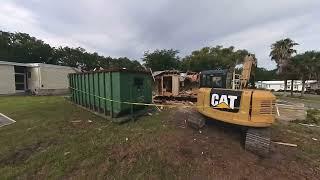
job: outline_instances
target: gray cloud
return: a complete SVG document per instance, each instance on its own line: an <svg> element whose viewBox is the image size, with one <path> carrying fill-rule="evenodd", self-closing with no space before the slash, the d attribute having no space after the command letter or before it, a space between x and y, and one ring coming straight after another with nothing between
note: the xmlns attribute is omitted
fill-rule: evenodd
<svg viewBox="0 0 320 180"><path fill-rule="evenodd" d="M262 2L251 0L233 1L229 0L223 1L204 0L200 1L165 0L151 1L144 0L138 1L121 0L115 1L93 0L64 1L60 0L53 1L37 0L28 1L20 0L4 0L0 8L0 28L4 30L25 32L45 40L55 46L62 45L81 46L90 51L95 51L107 56L126 56L137 59L141 58L144 51L159 48L172 48L180 50L182 56L189 54L193 50L206 46L222 45L227 46L233 45L237 48L245 48L257 55L260 66L271 68L275 67L268 56L271 43L281 38L290 37L301 44L298 48L299 52L320 47L316 44L320 39L316 32L320 32L318 20L320 16L318 12L320 2L316 0L303 1L299 0L271 0Z"/></svg>

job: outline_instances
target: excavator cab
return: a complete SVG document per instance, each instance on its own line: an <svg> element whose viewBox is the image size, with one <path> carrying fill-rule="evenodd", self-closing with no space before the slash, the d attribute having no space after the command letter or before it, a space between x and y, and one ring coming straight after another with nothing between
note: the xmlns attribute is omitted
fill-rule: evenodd
<svg viewBox="0 0 320 180"><path fill-rule="evenodd" d="M226 88L227 84L228 84L227 79L228 70L223 70L217 69L219 70L208 70L200 72L200 88Z"/></svg>
<svg viewBox="0 0 320 180"><path fill-rule="evenodd" d="M211 70L201 71L200 74L200 88L231 88L231 73L227 70L229 69L217 69L215 70Z"/></svg>

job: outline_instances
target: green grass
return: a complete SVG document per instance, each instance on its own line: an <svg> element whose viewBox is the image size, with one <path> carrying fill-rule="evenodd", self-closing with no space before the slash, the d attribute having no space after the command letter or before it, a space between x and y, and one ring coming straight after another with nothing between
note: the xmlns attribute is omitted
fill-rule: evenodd
<svg viewBox="0 0 320 180"><path fill-rule="evenodd" d="M11 125L5 126L0 129L0 179L14 179L18 178L37 179L59 179L61 178L82 176L85 171L86 178L116 178L137 177L151 173L161 178L166 178L171 170L159 161L151 161L156 164L149 166L145 165L150 162L150 157L158 158L152 151L145 151L141 156L148 159L138 158L135 163L136 165L128 172L118 173L118 168L123 165L114 154L119 152L109 153L112 151L123 151L124 147L133 148L133 144L142 144L154 140L160 132L166 131L170 128L162 125L161 120L165 113L152 116L146 116L141 118L136 122L130 122L120 125L109 122L69 103L62 97L0 97L0 111L18 122Z"/></svg>
<svg viewBox="0 0 320 180"><path fill-rule="evenodd" d="M286 97L283 98L291 99L295 99L299 101L312 102L320 102L320 96L318 95L306 95L302 97L303 96L292 96L292 97L289 95ZM280 96L279 96L280 98L282 97Z"/></svg>
<svg viewBox="0 0 320 180"><path fill-rule="evenodd" d="M295 120L291 122L293 123L301 123L313 125L318 125L319 127L320 123L320 109L308 109L307 111L307 115L305 120Z"/></svg>
<svg viewBox="0 0 320 180"><path fill-rule="evenodd" d="M318 109L309 109L307 112L307 122L310 123L311 123L319 125L320 123L320 110Z"/></svg>
<svg viewBox="0 0 320 180"><path fill-rule="evenodd" d="M294 103L302 103L307 107L309 108L320 109L320 95L316 95L306 94L304 95L306 96L302 97L299 95L294 95L292 98L288 92L284 97L282 93L275 92L273 93L277 96L277 100L278 99L291 102Z"/></svg>
<svg viewBox="0 0 320 180"><path fill-rule="evenodd" d="M77 179L187 179L200 173L195 171L195 167L205 168L202 160L216 160L195 155L189 157L177 151L180 145L187 143L196 153L199 147L193 141L193 132L177 128L166 121L174 116L175 109L148 116L141 117L135 122L131 121L123 124L112 123L93 114L71 104L62 97L53 96L47 97L0 97L0 112L16 120L16 123L0 128L0 179L66 179L70 178ZM312 163L314 167L320 167L320 141L314 141L311 137L320 138L320 129L307 127L294 123L285 124L278 123L273 126L276 140L298 144L296 156L299 162L306 164ZM209 150L213 158L222 153L214 148ZM245 153L238 156L252 157ZM230 163L238 160L236 159L229 159ZM202 146L213 147L208 144L202 144ZM204 177L212 171L204 172ZM226 160L230 157L220 157ZM218 164L224 162L212 161ZM243 167L249 162L245 161ZM227 147L232 145L223 144ZM219 169L219 165L214 166Z"/></svg>
<svg viewBox="0 0 320 180"><path fill-rule="evenodd" d="M294 155L301 163L310 164L314 167L320 170L320 142L319 144L320 138L320 129L316 127L307 127L294 122L290 123L284 123L278 122L271 128L273 129L272 133L274 134L273 140L276 141L282 141L290 143L296 144L299 146L296 148L292 148L296 151ZM318 140L313 140L312 138L316 138Z"/></svg>

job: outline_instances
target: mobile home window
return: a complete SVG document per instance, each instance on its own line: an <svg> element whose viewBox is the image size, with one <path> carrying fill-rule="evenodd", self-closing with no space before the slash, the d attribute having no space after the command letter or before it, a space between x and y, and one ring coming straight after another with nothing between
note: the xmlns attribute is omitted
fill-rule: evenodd
<svg viewBox="0 0 320 180"><path fill-rule="evenodd" d="M14 69L15 73L25 73L25 70L26 68L22 66L14 66Z"/></svg>

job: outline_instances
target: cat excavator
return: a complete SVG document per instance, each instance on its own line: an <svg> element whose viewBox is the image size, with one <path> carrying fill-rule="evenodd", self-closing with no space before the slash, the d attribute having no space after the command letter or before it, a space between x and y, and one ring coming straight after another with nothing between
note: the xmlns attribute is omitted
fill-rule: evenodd
<svg viewBox="0 0 320 180"><path fill-rule="evenodd" d="M254 76L254 70L257 64L256 59L251 55L245 56L241 74L232 73L227 70L220 70L222 69L202 71L200 74L200 88L197 95L197 111L211 120L217 120L236 125L240 125L245 132L245 149L253 152L259 155L266 155L269 153L271 141L269 128L275 120L275 102L276 98L270 91L251 89L249 85ZM205 124L203 118L188 118L188 123L191 124L201 126Z"/></svg>

